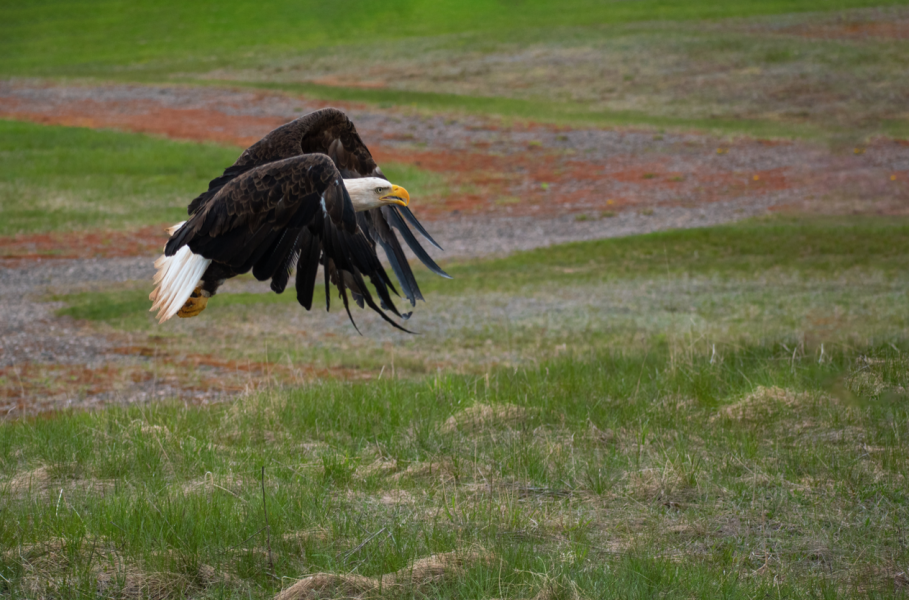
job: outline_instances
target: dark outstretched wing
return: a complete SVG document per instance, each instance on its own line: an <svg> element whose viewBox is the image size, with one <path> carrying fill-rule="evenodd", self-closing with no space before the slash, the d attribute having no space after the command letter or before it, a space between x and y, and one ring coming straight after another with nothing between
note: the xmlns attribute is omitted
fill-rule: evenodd
<svg viewBox="0 0 909 600"><path fill-rule="evenodd" d="M347 115L338 109L326 108L308 114L274 130L244 152L232 166L225 170L224 174L210 182L209 189L191 202L188 209L190 215L194 214L223 187L233 179L254 168L273 162L305 154L320 153L329 156L345 179L364 177L385 177ZM432 271L444 277L448 277L430 257L407 226L406 221L437 248L441 249L407 207L385 207L368 211L368 219L360 223L370 240L382 247L407 299L413 304L423 297L399 241L392 228L398 229L407 244L417 257Z"/></svg>
<svg viewBox="0 0 909 600"><path fill-rule="evenodd" d="M433 260L422 247L400 216L399 208L412 213L405 207L390 205L356 214L361 228L370 237L374 244L381 246L400 284L402 292L413 307L418 299L423 301L423 297L400 243L392 228L397 228L412 251L431 270L444 278L451 278ZM437 246L427 233L427 239Z"/></svg>
<svg viewBox="0 0 909 600"><path fill-rule="evenodd" d="M394 287L378 259L372 244L358 225L354 209L338 170L328 155L308 154L274 162L252 169L228 182L213 196L201 205L192 217L174 233L165 247L165 254L171 256L186 244L196 254L228 266L237 274L251 271L258 280L272 279L272 289L281 292L288 282L290 267L297 261L297 294L301 304L310 309L315 275L319 265L324 265L326 274L338 288L346 308L348 290L396 327L401 328L384 313L383 308L399 316L389 293ZM378 294L382 309L376 304L363 278L368 278Z"/></svg>
<svg viewBox="0 0 909 600"><path fill-rule="evenodd" d="M305 154L321 153L330 156L344 177L353 176L367 176L377 169L376 164L352 123L344 112L333 108L325 108L308 114L273 130L258 142L246 149L232 166L228 167L222 175L210 182L209 189L191 202L187 210L191 216L209 199L231 180L252 169L269 163Z"/></svg>

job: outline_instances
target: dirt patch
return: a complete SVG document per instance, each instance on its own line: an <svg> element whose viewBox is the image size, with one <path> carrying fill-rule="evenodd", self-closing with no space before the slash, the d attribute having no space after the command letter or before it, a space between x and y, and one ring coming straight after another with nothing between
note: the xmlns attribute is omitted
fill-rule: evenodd
<svg viewBox="0 0 909 600"><path fill-rule="evenodd" d="M73 585L74 570L79 568L80 574L94 580L94 584L100 596L112 598L154 600L168 600L172 598L182 598L186 592L201 592L212 586L233 583L233 578L208 565L200 565L195 573L153 572L146 571L117 552L112 543L102 539L91 539L83 540L77 545L57 539L6 551L3 559L23 565L24 575L20 581L22 588L31 598L59 598Z"/></svg>
<svg viewBox="0 0 909 600"><path fill-rule="evenodd" d="M805 144L742 139L722 140L703 135L620 129L568 128L462 115L432 115L335 103L347 110L380 162L410 165L434 173L442 184L430 186L429 197L414 200L416 212L446 249L445 254L429 251L437 258L502 254L560 243L727 222L783 207L821 211L875 211L893 215L909 211L909 146L890 140L873 140L856 153L827 152ZM35 304L50 285L77 286L111 277L118 282L148 277L137 262L126 269L127 256L151 257L159 253L165 237L161 225L124 232L76 232L12 236L0 239L0 269L0 285L6 312L0 323L0 414L14 415L57 409L175 397L201 404L273 385L296 385L313 379L370 377L359 367L318 369L305 366L230 359L213 354L195 354L157 345L152 336L99 333L99 328L56 318L46 304ZM129 86L61 86L21 81L0 83L0 115L56 124L108 127L184 139L247 145L279 124L327 104L288 94L216 88ZM111 274L101 272L124 263ZM465 422L467 431L480 426Z"/></svg>
<svg viewBox="0 0 909 600"><path fill-rule="evenodd" d="M335 87L350 87L362 89L382 89L387 87L387 82L379 80L360 80L328 76L312 80L312 84Z"/></svg>
<svg viewBox="0 0 909 600"><path fill-rule="evenodd" d="M27 472L17 474L8 481L5 486L9 493L16 495L37 495L47 490L53 484L53 480L47 467L43 466Z"/></svg>
<svg viewBox="0 0 909 600"><path fill-rule="evenodd" d="M359 575L344 575L320 573L302 579L276 596L274 600L307 600L321 598L362 598L384 589L399 588L420 592L446 579L452 579L462 574L469 565L484 562L489 563L494 559L490 554L476 552L452 552L432 556L415 561L413 565L392 573L375 578L371 578Z"/></svg>
<svg viewBox="0 0 909 600"><path fill-rule="evenodd" d="M102 495L109 491L114 489L115 483L112 481L89 478L85 479L75 478L63 478L53 476L52 470L46 466L41 466L34 469L16 474L7 480L0 480L0 489L13 497L19 497L36 498L48 496L59 497L60 501L66 501L67 496L71 495L98 494Z"/></svg>
<svg viewBox="0 0 909 600"><path fill-rule="evenodd" d="M412 463L405 469L392 474L391 480L396 482L404 479L423 480L427 480L438 483L447 483L458 480L461 472L454 463L448 459L443 459L436 462L416 462Z"/></svg>
<svg viewBox="0 0 909 600"><path fill-rule="evenodd" d="M128 231L98 231L58 232L9 236L0 236L0 267L14 268L35 259L75 259L108 258L139 256L154 256L160 253L165 239L163 232L166 227L162 225L141 228Z"/></svg>
<svg viewBox="0 0 909 600"><path fill-rule="evenodd" d="M338 48L329 53L278 57L259 67L217 69L201 76L211 81L227 82L308 84L365 88L385 86L400 91L547 102L577 114L584 109L616 115L628 110L659 118L757 120L765 124L785 124L833 133L836 128L856 135L888 128L881 122L903 119L906 80L902 48L883 46L907 39L907 12L904 7L889 6L854 10L780 14L757 17L684 22L652 22L623 25L606 25L535 33L519 42L491 39L478 33L453 38L411 39L383 45L379 52ZM811 44L802 39L848 41L846 45ZM836 66L829 63L830 54L837 54Z"/></svg>
<svg viewBox="0 0 909 600"><path fill-rule="evenodd" d="M741 400L720 410L717 414L711 417L711 421L722 419L728 419L738 421L763 422L774 415L784 411L788 411L812 404L812 397L806 392L799 392L774 386L769 388L759 386L754 391L746 396Z"/></svg>
<svg viewBox="0 0 909 600"><path fill-rule="evenodd" d="M448 418L439 430L447 434L458 432L464 434L475 433L486 429L507 427L511 428L518 427L528 421L530 413L527 409L511 404L499 404L495 405L475 404Z"/></svg>
<svg viewBox="0 0 909 600"><path fill-rule="evenodd" d="M635 131L575 129L523 123L505 126L500 120L477 117L439 118L335 103L348 110L379 162L398 162L441 174L451 193L423 199L417 207L422 218L443 219L462 214L484 214L548 216L585 212L620 211L645 206L699 206L734 197L760 197L799 190L812 169L801 169L802 163L816 161L817 154L792 144L768 144L747 140L719 142L703 135L659 135ZM327 103L284 94L233 90L123 86L81 88L8 84L0 86L0 116L56 124L114 128L189 140L250 145L274 127ZM62 240L60 252L71 251L79 245ZM37 245L39 240L25 240L21 245Z"/></svg>
<svg viewBox="0 0 909 600"><path fill-rule="evenodd" d="M877 40L909 40L909 19L903 18L886 21L850 21L838 23L801 24L789 27L783 30L786 33L803 37L824 39Z"/></svg>
<svg viewBox="0 0 909 600"><path fill-rule="evenodd" d="M442 176L444 190L430 191L428 197L415 199L415 210L425 220L448 220L466 215L545 218L579 214L587 221L632 211L649 215L654 208L705 207L735 198L748 205L799 205L813 198L826 206L830 197L842 195L872 199L875 210L898 211L909 205L909 186L898 184L909 168L909 147L880 140L865 145L853 156L837 156L797 143L740 139L732 141L691 134L659 134L635 130L567 128L529 123L505 124L496 118L428 116L397 110L383 110L346 103L335 103L349 112L379 162L412 165ZM68 87L19 82L0 84L0 116L52 124L113 128L188 140L248 146L276 126L327 103L287 94L208 88L160 88L145 86ZM165 238L157 226L126 232L59 233L8 237L1 241L0 259L19 263L38 257L88 257L155 255Z"/></svg>
<svg viewBox="0 0 909 600"><path fill-rule="evenodd" d="M238 118L229 116L223 112L198 109L175 109L161 106L152 102L137 101L129 104L126 111L120 103L86 100L74 102L70 109L55 113L39 112L31 110L27 103L5 100L0 108L0 118L26 120L42 124L92 128L110 128L137 133L153 134L178 139L214 142L230 145L246 147L258 141L263 135L287 121L279 118L243 116Z"/></svg>
<svg viewBox="0 0 909 600"><path fill-rule="evenodd" d="M208 403L258 390L328 379L361 380L373 377L373 373L347 367L317 367L300 363L272 362L223 358L215 354L185 353L176 348L136 344L104 348L103 364L20 362L0 368L0 417L14 417L61 408L87 408L110 403L125 403L162 398L178 398L194 404ZM121 335L110 335L109 340L116 342Z"/></svg>

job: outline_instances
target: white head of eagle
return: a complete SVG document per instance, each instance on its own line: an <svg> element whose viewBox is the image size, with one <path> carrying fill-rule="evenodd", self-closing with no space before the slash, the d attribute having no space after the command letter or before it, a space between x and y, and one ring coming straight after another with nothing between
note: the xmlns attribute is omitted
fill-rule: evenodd
<svg viewBox="0 0 909 600"><path fill-rule="evenodd" d="M408 206L410 198L406 189L392 184L385 179L373 177L344 179L343 183L350 197L355 211L360 212L387 205L394 205Z"/></svg>

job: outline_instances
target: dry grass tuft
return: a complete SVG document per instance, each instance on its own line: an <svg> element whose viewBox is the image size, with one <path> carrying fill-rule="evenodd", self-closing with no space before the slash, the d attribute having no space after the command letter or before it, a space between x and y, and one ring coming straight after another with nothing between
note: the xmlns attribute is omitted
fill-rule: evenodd
<svg viewBox="0 0 909 600"><path fill-rule="evenodd" d="M662 498L677 491L685 486L683 479L670 469L646 468L639 471L627 472L627 489L632 495L646 499Z"/></svg>
<svg viewBox="0 0 909 600"><path fill-rule="evenodd" d="M739 421L760 422L784 410L789 410L808 405L811 401L811 396L805 392L799 393L775 386L767 388L759 386L755 390L736 403L723 408L711 418L711 422L720 419L727 419Z"/></svg>
<svg viewBox="0 0 909 600"><path fill-rule="evenodd" d="M378 501L381 505L391 506L412 505L416 505L417 498L412 494L404 490L397 489L393 489L383 493L379 496Z"/></svg>
<svg viewBox="0 0 909 600"><path fill-rule="evenodd" d="M462 574L467 565L478 562L491 562L492 556L486 553L472 552L453 552L434 555L415 561L412 566L378 578L371 578L359 575L343 575L320 573L302 579L276 596L275 600L313 600L321 598L366 598L375 592L392 587L408 589L419 591L433 584Z"/></svg>
<svg viewBox="0 0 909 600"><path fill-rule="evenodd" d="M422 480L431 480L438 483L447 483L458 479L459 471L451 460L444 458L435 462L415 462L410 464L405 470L392 474L390 480L397 482L403 479Z"/></svg>
<svg viewBox="0 0 909 600"><path fill-rule="evenodd" d="M0 480L0 491L15 497L39 498L51 494L62 492L64 498L73 493L81 494L88 493L103 494L114 487L114 482L91 478L83 479L67 479L55 478L47 466L41 466L28 471L19 473L5 481Z"/></svg>
<svg viewBox="0 0 909 600"><path fill-rule="evenodd" d="M305 530L287 533L282 536L284 540L295 542L312 542L310 541L326 542L332 539L332 533L328 529L322 528L314 528Z"/></svg>
<svg viewBox="0 0 909 600"><path fill-rule="evenodd" d="M180 574L166 572L150 573L145 573L133 567L122 566L115 570L105 570L98 573L96 579L99 596L129 599L156 600L166 600L183 597L185 591L197 588L195 578Z"/></svg>
<svg viewBox="0 0 909 600"><path fill-rule="evenodd" d="M609 429L602 430L590 421L589 426L589 436L595 441L605 444L612 444L616 439L616 435L614 431Z"/></svg>
<svg viewBox="0 0 909 600"><path fill-rule="evenodd" d="M411 567L402 569L390 575L388 580L393 585L417 588L440 581L448 577L460 574L467 565L478 562L490 562L493 558L489 554L474 552L451 552L434 555L415 561ZM386 582L385 576L382 583Z"/></svg>
<svg viewBox="0 0 909 600"><path fill-rule="evenodd" d="M859 396L872 397L877 397L882 393L889 390L889 386L884 382L883 378L879 373L872 371L861 371L855 375L849 380L848 385L850 391Z"/></svg>
<svg viewBox="0 0 909 600"><path fill-rule="evenodd" d="M35 494L40 494L47 491L53 484L53 478L51 477L49 469L44 465L33 470L17 474L4 484L0 481L0 488L6 488L8 492L14 495Z"/></svg>
<svg viewBox="0 0 909 600"><path fill-rule="evenodd" d="M356 477L363 479L376 475L383 475L395 472L398 468L397 459L385 460L380 458L367 465L361 465L356 468L355 473Z"/></svg>
<svg viewBox="0 0 909 600"><path fill-rule="evenodd" d="M203 478L185 482L178 488L183 495L198 493L206 493L210 494L219 491L227 493L239 498L244 486L244 480L234 475L223 476L216 479L213 473L207 472Z"/></svg>
<svg viewBox="0 0 909 600"><path fill-rule="evenodd" d="M453 433L459 431L463 433L470 433L496 427L512 427L517 426L527 421L528 417L527 409L511 404L499 404L495 405L475 404L451 416L441 427L441 433Z"/></svg>
<svg viewBox="0 0 909 600"><path fill-rule="evenodd" d="M198 569L196 582L204 587L229 584L236 584L240 582L237 578L210 565L205 564L201 564Z"/></svg>
<svg viewBox="0 0 909 600"><path fill-rule="evenodd" d="M40 599L59 598L73 586L72 571L74 566L81 566L81 561L87 561L86 576L91 581L99 597L111 598L153 600L167 600L186 596L186 592L199 592L211 586L235 583L235 579L209 565L201 564L195 574L144 571L135 564L123 558L110 542L102 539L85 540L76 548L71 547L66 541L59 539L52 540L9 550L2 555L5 560L15 560L23 566L24 576L21 581L22 590L30 597Z"/></svg>
<svg viewBox="0 0 909 600"><path fill-rule="evenodd" d="M151 425L147 423L139 421L136 421L138 430L144 435L149 436L154 436L164 440L171 440L173 436L171 432L166 426L158 425Z"/></svg>
<svg viewBox="0 0 909 600"><path fill-rule="evenodd" d="M378 588L379 584L376 580L361 575L339 575L323 573L318 573L299 581L276 596L274 600L306 600L324 598L362 598L366 594Z"/></svg>

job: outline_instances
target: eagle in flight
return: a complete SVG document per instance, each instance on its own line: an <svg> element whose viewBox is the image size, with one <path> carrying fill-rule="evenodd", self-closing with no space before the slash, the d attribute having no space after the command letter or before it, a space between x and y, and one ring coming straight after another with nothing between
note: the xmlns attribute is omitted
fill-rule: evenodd
<svg viewBox="0 0 909 600"><path fill-rule="evenodd" d="M310 113L274 130L246 150L188 206L189 219L169 229L171 236L156 264L155 288L149 296L160 323L176 315L184 318L197 316L226 279L251 271L258 281L271 280L271 289L278 294L284 292L294 268L297 301L311 310L318 269L323 266L327 310L330 306L330 283L335 285L352 322L347 292L362 309L365 304L398 329L404 329L385 312L407 319L411 313L399 313L389 292L398 293L378 258L375 246L381 246L406 298L413 307L422 296L395 229L417 257L433 272L449 278L420 244L408 223L433 245L442 250L409 210L409 193L403 188L388 182L345 113L330 107ZM378 296L378 305L364 280L369 280Z"/></svg>

